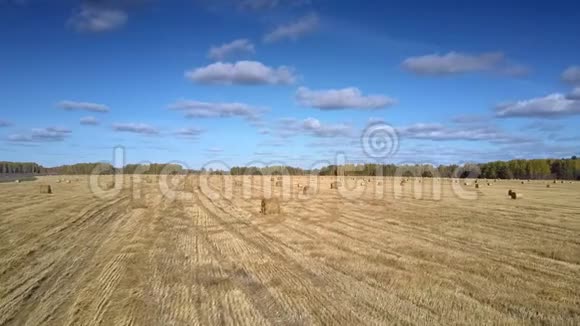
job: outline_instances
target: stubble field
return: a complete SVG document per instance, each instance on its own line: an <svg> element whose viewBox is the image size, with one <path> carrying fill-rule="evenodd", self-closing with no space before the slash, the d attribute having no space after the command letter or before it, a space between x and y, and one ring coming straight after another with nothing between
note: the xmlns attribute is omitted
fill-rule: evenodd
<svg viewBox="0 0 580 326"><path fill-rule="evenodd" d="M128 178L111 190L91 190L88 176L52 177L29 182L0 184L0 325L377 325L400 324L444 325L505 324L522 325L537 324L580 325L580 182L568 183L501 181L480 181L480 188L447 179L411 181L401 187L399 178L346 179L339 190L330 189L331 178L319 178L312 195L304 195L297 184L309 184L308 177L284 178L281 187L272 186L270 178L206 177L157 181L157 177ZM271 194L282 199L282 214L260 215L260 199ZM506 195L509 188L525 195L523 199L512 200ZM54 194L40 194L40 184L50 184Z"/></svg>

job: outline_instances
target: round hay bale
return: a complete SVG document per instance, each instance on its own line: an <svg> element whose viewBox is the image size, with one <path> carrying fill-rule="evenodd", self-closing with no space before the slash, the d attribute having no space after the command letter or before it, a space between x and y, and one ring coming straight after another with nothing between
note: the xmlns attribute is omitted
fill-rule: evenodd
<svg viewBox="0 0 580 326"><path fill-rule="evenodd" d="M492 184L488 182L487 185L487 186L491 186Z"/></svg>
<svg viewBox="0 0 580 326"><path fill-rule="evenodd" d="M382 185L382 182L377 182L377 185L380 186Z"/></svg>
<svg viewBox="0 0 580 326"><path fill-rule="evenodd" d="M510 188L508 191L508 196L510 196L511 197L513 192Z"/></svg>
<svg viewBox="0 0 580 326"><path fill-rule="evenodd" d="M564 180L562 180L561 183L564 184Z"/></svg>
<svg viewBox="0 0 580 326"><path fill-rule="evenodd" d="M339 189L337 188L341 187L341 183L339 182L332 182L330 185L330 189Z"/></svg>
<svg viewBox="0 0 580 326"><path fill-rule="evenodd" d="M521 184L525 184L525 182L523 181L521 181Z"/></svg>
<svg viewBox="0 0 580 326"><path fill-rule="evenodd" d="M511 198L515 200L516 199L521 199L523 198L523 194L514 192L512 192L510 196L511 196Z"/></svg>
<svg viewBox="0 0 580 326"><path fill-rule="evenodd" d="M303 190L302 190L304 195L310 194L311 192L311 188L308 186L304 186Z"/></svg>
<svg viewBox="0 0 580 326"><path fill-rule="evenodd" d="M105 190L109 190L114 188L115 186L115 182L107 182L105 186Z"/></svg>
<svg viewBox="0 0 580 326"><path fill-rule="evenodd" d="M479 184L477 182L475 185L475 188L479 188Z"/></svg>
<svg viewBox="0 0 580 326"><path fill-rule="evenodd" d="M551 187L549 183L548 185L547 183L546 188L550 188Z"/></svg>
<svg viewBox="0 0 580 326"><path fill-rule="evenodd" d="M280 202L277 198L273 198L265 199L265 198L261 200L261 208L260 213L264 215L269 215L280 214L281 212Z"/></svg>
<svg viewBox="0 0 580 326"><path fill-rule="evenodd" d="M467 186L471 185L467 182L464 182L465 187L466 186Z"/></svg>
<svg viewBox="0 0 580 326"><path fill-rule="evenodd" d="M15 180L15 183L20 183L20 180L16 179L18 180Z"/></svg>
<svg viewBox="0 0 580 326"><path fill-rule="evenodd" d="M71 180L66 180L66 183L69 184L71 183Z"/></svg>
<svg viewBox="0 0 580 326"><path fill-rule="evenodd" d="M52 194L52 189L50 185L40 185L40 193L45 194Z"/></svg>
<svg viewBox="0 0 580 326"><path fill-rule="evenodd" d="M276 181L275 186L278 187L282 187L282 181Z"/></svg>

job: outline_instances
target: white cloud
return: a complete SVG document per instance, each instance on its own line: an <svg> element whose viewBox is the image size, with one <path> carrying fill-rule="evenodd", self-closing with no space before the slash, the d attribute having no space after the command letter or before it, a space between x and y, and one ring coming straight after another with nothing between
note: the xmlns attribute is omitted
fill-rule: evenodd
<svg viewBox="0 0 580 326"><path fill-rule="evenodd" d="M554 132L564 130L565 126L559 123L550 122L543 120L538 120L532 122L525 126L524 127L525 129L544 132Z"/></svg>
<svg viewBox="0 0 580 326"><path fill-rule="evenodd" d="M525 158L552 157L568 157L572 153L576 153L578 147L574 145L565 145L558 143L546 143L539 141L541 142L532 142L525 144L510 144L497 148L497 153L498 159L506 160L507 159ZM480 155L482 161L489 161L490 159L482 152Z"/></svg>
<svg viewBox="0 0 580 326"><path fill-rule="evenodd" d="M397 131L402 135L408 135L412 136L417 135L424 135L440 131L446 129L443 125L436 123L416 123L411 125L404 127L397 128Z"/></svg>
<svg viewBox="0 0 580 326"><path fill-rule="evenodd" d="M490 120L490 117L478 115L460 115L452 118L452 122L459 124L470 124L486 122L486 121Z"/></svg>
<svg viewBox="0 0 580 326"><path fill-rule="evenodd" d="M206 151L212 153L222 153L224 150L222 148L216 147L209 147L211 148L207 148Z"/></svg>
<svg viewBox="0 0 580 326"><path fill-rule="evenodd" d="M529 67L523 65L517 64L507 64L509 65L503 67L498 70L499 73L509 76L514 77L524 77L530 74L531 70Z"/></svg>
<svg viewBox="0 0 580 326"><path fill-rule="evenodd" d="M499 52L492 52L476 55L454 52L450 52L444 55L434 54L407 58L401 65L407 70L416 74L423 75L448 75L475 72L481 72L492 71L513 76L519 76L527 74L528 69L521 65L511 64L507 62L503 53Z"/></svg>
<svg viewBox="0 0 580 326"><path fill-rule="evenodd" d="M309 89L301 86L297 91L296 95L296 99L300 105L304 106L317 108L323 110L358 109L378 109L387 107L396 103L396 100L383 95L362 95L362 92L357 88L352 87L341 89L318 90L318 91Z"/></svg>
<svg viewBox="0 0 580 326"><path fill-rule="evenodd" d="M208 53L208 58L218 61L223 60L231 56L241 54L251 54L255 53L255 48L253 44L249 40L245 39L238 39L229 43L223 44L219 46L212 46Z"/></svg>
<svg viewBox="0 0 580 326"><path fill-rule="evenodd" d="M279 4L279 0L241 0L239 6L244 9L258 10L267 9L271 9L277 7Z"/></svg>
<svg viewBox="0 0 580 326"><path fill-rule="evenodd" d="M573 84L580 84L580 66L570 66L563 72L561 76L562 80L568 83Z"/></svg>
<svg viewBox="0 0 580 326"><path fill-rule="evenodd" d="M569 99L562 94L555 93L544 97L537 98L509 103L506 103L498 105L495 110L496 116L500 118L519 117L532 117L555 118L580 114L580 101Z"/></svg>
<svg viewBox="0 0 580 326"><path fill-rule="evenodd" d="M80 120L80 124L83 125L89 125L94 126L99 124L99 122L95 117L91 116L85 116L87 117L82 117Z"/></svg>
<svg viewBox="0 0 580 326"><path fill-rule="evenodd" d="M558 136L553 138L554 141L561 142L575 142L577 143L580 139L580 133L579 135L571 136ZM578 150L573 150L569 152L575 152Z"/></svg>
<svg viewBox="0 0 580 326"><path fill-rule="evenodd" d="M261 142L256 146L263 147L276 147L278 148L287 146L292 143L287 140L266 140Z"/></svg>
<svg viewBox="0 0 580 326"><path fill-rule="evenodd" d="M160 132L157 129L147 124L141 123L115 123L117 124L113 124L113 130L119 132L125 132L141 134L150 135L156 135Z"/></svg>
<svg viewBox="0 0 580 326"><path fill-rule="evenodd" d="M57 103L57 107L68 111L75 111L80 110L105 113L110 111L109 107L105 105L101 104L86 102L81 102L65 100Z"/></svg>
<svg viewBox="0 0 580 326"><path fill-rule="evenodd" d="M345 124L324 124L314 118L309 118L302 120L291 118L279 120L280 126L278 130L280 136L285 137L304 135L308 135L316 137L348 137L352 136L352 128Z"/></svg>
<svg viewBox="0 0 580 326"><path fill-rule="evenodd" d="M184 128L177 130L175 133L175 135L186 138L198 138L204 131L203 129L195 128Z"/></svg>
<svg viewBox="0 0 580 326"><path fill-rule="evenodd" d="M367 124L372 124L381 123L385 123L385 119L380 117L369 117L367 121Z"/></svg>
<svg viewBox="0 0 580 326"><path fill-rule="evenodd" d="M193 118L218 118L241 117L250 120L257 120L263 112L263 110L243 103L215 103L186 100L181 100L169 106L169 110L182 111L186 117Z"/></svg>
<svg viewBox="0 0 580 326"><path fill-rule="evenodd" d="M294 40L294 41L303 36L314 31L317 27L319 23L319 17L314 13L310 13L312 14L307 15L292 23L284 25L279 26L269 33L264 36L264 41L269 43L279 41L286 39Z"/></svg>
<svg viewBox="0 0 580 326"><path fill-rule="evenodd" d="M257 151L253 153L253 155L258 156L270 156L270 157L274 155L275 155L275 153L267 151Z"/></svg>
<svg viewBox="0 0 580 326"><path fill-rule="evenodd" d="M13 134L8 136L8 141L19 142L45 142L62 141L66 139L72 132L71 130L63 128L57 127L50 127L46 128L38 128L32 129L30 133L20 134Z"/></svg>
<svg viewBox="0 0 580 326"><path fill-rule="evenodd" d="M265 84L276 85L286 85L294 83L296 77L290 68L283 66L276 68L270 67L256 61L239 61L235 63L229 63L217 62L204 67L197 68L186 72L185 76L189 79L197 83L204 84L233 85L261 85Z"/></svg>
<svg viewBox="0 0 580 326"><path fill-rule="evenodd" d="M99 7L92 5L88 5L84 4L69 20L67 24L79 32L89 32L98 33L111 31L121 27L126 23L128 18L126 12L120 9Z"/></svg>
<svg viewBox="0 0 580 326"><path fill-rule="evenodd" d="M515 136L493 127L485 126L478 127L468 126L464 128L450 128L437 123L417 123L409 126L400 127L396 129L400 136L404 138L438 141L487 141L493 143L523 143L532 141L527 137Z"/></svg>
<svg viewBox="0 0 580 326"><path fill-rule="evenodd" d="M579 87L575 87L566 97L567 99L572 100L580 100L580 85Z"/></svg>
<svg viewBox="0 0 580 326"><path fill-rule="evenodd" d="M288 6L292 7L305 5L310 3L310 0L242 0L238 0L239 7L243 9L256 10L267 10L272 9L283 6Z"/></svg>

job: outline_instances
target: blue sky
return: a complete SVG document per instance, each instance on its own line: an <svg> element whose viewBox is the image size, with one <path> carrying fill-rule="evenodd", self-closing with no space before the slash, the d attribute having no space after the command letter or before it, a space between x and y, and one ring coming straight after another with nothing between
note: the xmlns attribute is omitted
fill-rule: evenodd
<svg viewBox="0 0 580 326"><path fill-rule="evenodd" d="M525 3L438 1L388 3L384 1L280 0L161 1L157 0L82 1L0 0L0 160L33 161L49 166L79 162L111 160L114 146L124 146L127 163L178 161L194 169L215 160L234 165L282 163L306 168L318 161L335 162L337 152L354 162L439 163L481 162L499 159L572 156L580 153L580 41L580 5L574 2ZM365 142L381 155L365 150Z"/></svg>

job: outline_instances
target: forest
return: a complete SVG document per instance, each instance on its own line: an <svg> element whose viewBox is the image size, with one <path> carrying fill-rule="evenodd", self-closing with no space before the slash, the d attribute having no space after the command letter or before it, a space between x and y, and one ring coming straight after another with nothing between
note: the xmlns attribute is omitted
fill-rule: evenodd
<svg viewBox="0 0 580 326"><path fill-rule="evenodd" d="M478 164L452 165L440 165L436 167L428 164L420 165L368 164L329 165L320 169L311 171L293 167L281 166L273 166L261 168L255 167L234 167L228 172L232 175L270 175L274 174L287 175L303 175L307 174L361 176L390 176L443 177L503 179L564 179L568 180L580 178L580 159L575 156L568 159L542 159L499 161Z"/></svg>
<svg viewBox="0 0 580 326"><path fill-rule="evenodd" d="M97 173L102 174L114 174L118 173L131 174L137 173L144 174L197 174L202 173L240 175L305 175L309 174L322 175L373 176L455 177L462 178L513 179L545 179L580 180L580 160L575 155L570 158L556 159L533 159L527 160L521 159L506 161L498 161L475 164L434 166L426 164L421 165L367 164L330 165L317 170L307 170L291 166L243 167L233 167L228 171L211 170L207 171L203 169L199 171L186 169L177 164L129 164L121 168L116 168L107 163L83 163L50 167L44 167L36 163L28 162L0 162L0 174L66 175L80 175Z"/></svg>

